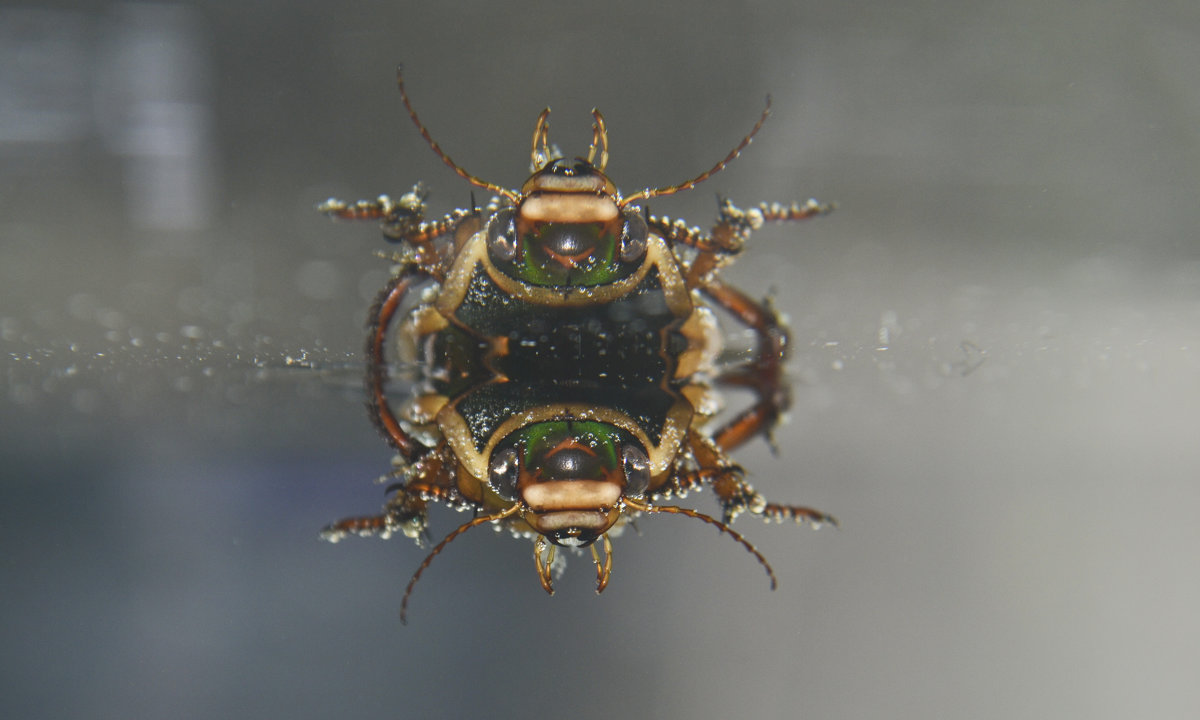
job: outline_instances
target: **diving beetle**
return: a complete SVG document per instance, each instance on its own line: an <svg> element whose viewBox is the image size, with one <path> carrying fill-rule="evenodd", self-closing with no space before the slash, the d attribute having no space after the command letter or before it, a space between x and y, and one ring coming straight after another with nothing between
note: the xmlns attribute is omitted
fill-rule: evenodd
<svg viewBox="0 0 1200 720"><path fill-rule="evenodd" d="M789 334L768 300L759 302L720 280L717 273L743 250L751 232L766 223L803 220L833 210L815 200L789 205L763 203L746 211L723 199L711 232L647 212L644 202L691 188L723 169L749 145L770 113L770 99L752 130L716 165L687 182L623 195L606 174L608 139L604 117L593 109L593 137L586 156L567 162L549 141L548 107L538 116L531 145L531 175L517 191L476 178L448 157L418 117L398 70L397 80L404 107L426 143L460 178L495 195L486 207L460 208L437 220L426 220L426 189L419 183L401 197L347 203L331 198L318 208L333 218L379 220L385 237L398 244L392 276L369 312L366 391L370 416L398 455L391 497L379 515L347 518L326 527L321 536L333 543L348 535L387 537L398 531L420 543L427 537L428 506L432 501L475 513L435 545L414 573L402 600L402 620L415 583L446 545L473 527L493 522L534 540L534 560L541 586L552 594L555 547L590 548L597 570L597 593L607 586L612 568L611 531L639 514L668 513L697 518L730 536L756 557L776 586L770 563L730 523L744 511L769 520L837 524L831 516L808 507L770 503L751 487L729 453L757 435L768 435L790 402L782 368ZM424 384L398 412L389 399L387 347L396 315L406 317L397 333L403 357L424 369ZM753 331L758 345L751 359L727 370L715 368L722 341L713 309L719 309ZM711 432L705 426L718 408L713 385L746 387L756 395L753 405ZM711 488L722 510L721 519L666 501Z"/></svg>

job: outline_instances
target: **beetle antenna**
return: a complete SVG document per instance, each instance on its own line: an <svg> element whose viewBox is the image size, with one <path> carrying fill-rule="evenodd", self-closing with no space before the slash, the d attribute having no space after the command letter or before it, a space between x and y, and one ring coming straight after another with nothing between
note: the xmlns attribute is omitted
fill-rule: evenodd
<svg viewBox="0 0 1200 720"><path fill-rule="evenodd" d="M542 110L537 119L532 139L531 154L531 172L537 172L550 162L552 154L548 144L548 133L549 129L548 116L551 108L547 107Z"/></svg>
<svg viewBox="0 0 1200 720"><path fill-rule="evenodd" d="M593 121L593 138L589 148L587 162L594 165L599 171L604 172L608 161L608 142L606 124L602 115L598 110L592 109ZM598 146L600 150L600 157L598 166L594 162Z"/></svg>
<svg viewBox="0 0 1200 720"><path fill-rule="evenodd" d="M640 503L625 497L625 504L638 511L648 513L664 513L679 514L698 519L716 527L721 532L728 535L738 542L757 559L769 576L771 589L775 591L777 584L776 577L771 566L764 556L743 536L723 522L703 513L687 508L676 506L656 506Z"/></svg>
<svg viewBox="0 0 1200 720"><path fill-rule="evenodd" d="M450 533L431 550L411 578L406 588L401 604L400 619L402 624L406 624L407 605L412 592L418 580L442 549L461 534L474 527L485 523L498 521L511 516L517 512L522 506L518 503L497 514L480 516L473 519L461 525Z"/></svg>
<svg viewBox="0 0 1200 720"><path fill-rule="evenodd" d="M402 100L412 120L427 143L431 148L442 160L446 164L460 176L472 184L508 198L514 202L518 199L516 194L509 190L483 180L471 174L457 164L446 154L432 137L418 116L410 101L405 88L403 74L403 66L397 66L397 82Z"/></svg>
<svg viewBox="0 0 1200 720"><path fill-rule="evenodd" d="M636 200L669 195L692 188L722 170L746 148L762 127L770 113L771 107L771 99L769 94L766 99L766 105L759 119L752 129L732 151L723 159L710 169L696 177L683 183L662 188L651 189L647 188L621 201L621 208Z"/></svg>

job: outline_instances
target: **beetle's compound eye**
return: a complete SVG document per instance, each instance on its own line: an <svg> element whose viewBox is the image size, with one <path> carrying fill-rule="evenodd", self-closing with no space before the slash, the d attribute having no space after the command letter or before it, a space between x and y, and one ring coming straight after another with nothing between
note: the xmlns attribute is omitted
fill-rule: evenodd
<svg viewBox="0 0 1200 720"><path fill-rule="evenodd" d="M517 450L513 447L509 447L493 454L489 464L488 484L495 493L502 498L510 501L515 499L517 495L517 484L519 472L519 458Z"/></svg>
<svg viewBox="0 0 1200 720"><path fill-rule="evenodd" d="M625 476L625 482L624 495L634 497L642 497L648 488L650 477L650 469L647 455L641 448L633 444L626 444L622 451L622 465Z"/></svg>
<svg viewBox="0 0 1200 720"><path fill-rule="evenodd" d="M620 246L620 261L625 262L632 262L637 260L645 254L647 246L648 228L646 221L640 209L635 207L622 212L624 222L622 230Z"/></svg>
<svg viewBox="0 0 1200 720"><path fill-rule="evenodd" d="M513 261L516 255L517 246L516 227L516 211L510 207L496 212L490 220L487 231L487 242L488 250L494 258L508 262Z"/></svg>

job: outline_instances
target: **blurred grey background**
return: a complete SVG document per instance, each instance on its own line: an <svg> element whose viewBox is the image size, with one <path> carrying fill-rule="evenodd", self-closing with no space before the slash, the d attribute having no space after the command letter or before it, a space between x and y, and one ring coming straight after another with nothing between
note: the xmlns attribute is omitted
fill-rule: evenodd
<svg viewBox="0 0 1200 720"><path fill-rule="evenodd" d="M1195 522L1200 464L1200 8L1193 2L875 2L335 3L210 1L184 4L0 3L0 647L0 713L6 717L465 717L469 716L926 718L1191 718L1200 716L1200 526ZM768 498L818 506L843 520L840 531L737 524L774 564L781 586L772 594L752 557L702 523L653 517L616 540L613 582L597 599L588 557L573 559L553 599L538 587L528 544L482 530L461 537L423 577L403 628L396 617L403 588L424 553L405 540L318 543L325 521L378 508L390 455L364 416L359 389L362 319L388 267L371 253L385 245L372 223L332 223L312 211L319 200L396 194L425 179L435 213L468 203L470 189L428 150L403 112L393 74L403 61L412 98L435 137L470 172L509 187L525 179L532 122L543 105L554 107L552 137L571 156L587 148L591 107L603 109L611 132L610 175L626 190L679 182L712 165L750 128L770 92L775 114L743 158L693 192L655 201L653 211L708 225L719 193L742 203L815 197L840 203L834 216L760 232L727 277L758 295L771 291L794 325L794 406L775 457L759 442L737 455ZM462 516L436 513L433 534L449 531Z"/></svg>

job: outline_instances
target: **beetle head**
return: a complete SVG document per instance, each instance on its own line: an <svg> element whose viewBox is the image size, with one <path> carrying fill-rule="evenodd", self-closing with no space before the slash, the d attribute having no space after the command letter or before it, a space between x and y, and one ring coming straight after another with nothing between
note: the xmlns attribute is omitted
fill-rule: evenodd
<svg viewBox="0 0 1200 720"><path fill-rule="evenodd" d="M608 533L624 513L662 513L683 515L706 522L737 541L761 563L775 589L775 575L765 557L745 538L722 521L688 508L650 503L651 469L644 447L626 431L612 424L587 420L552 420L529 424L506 437L491 455L486 483L492 492L511 504L494 514L477 516L456 528L432 549L410 579L401 604L401 621L405 621L408 601L423 572L448 544L473 526L519 519L535 532L534 557L541 586L552 595L555 549L560 546L589 548L596 567L596 593L604 591L612 571L612 547Z"/></svg>
<svg viewBox="0 0 1200 720"><path fill-rule="evenodd" d="M514 433L493 452L489 465L488 485L502 498L517 502L523 507L522 517L531 528L555 545L578 547L591 545L612 527L620 517L622 498L644 496L650 480L650 470L645 449L625 431L609 424L591 421L557 420L529 425Z"/></svg>
<svg viewBox="0 0 1200 720"><path fill-rule="evenodd" d="M591 287L619 280L636 271L645 255L648 227L639 207L622 208L618 191L604 171L607 160L607 135L602 116L594 110L593 140L587 158L576 158L574 163L565 162L547 143L548 111L543 111L534 133L531 162L534 172L521 188L514 207L495 213L488 226L488 251L494 263L511 278L539 286Z"/></svg>
<svg viewBox="0 0 1200 720"><path fill-rule="evenodd" d="M500 270L513 279L540 286L589 288L618 281L636 272L646 253L648 224L636 202L688 190L725 168L752 141L770 113L770 98L756 125L727 156L710 169L683 183L657 188L647 188L623 198L605 174L609 152L606 127L602 114L593 109L593 136L586 159L580 157L574 165L563 164L559 152L548 142L549 108L544 109L537 120L531 145L531 176L518 193L472 175L445 153L419 118L405 90L402 69L397 69L397 81L402 99L410 117L431 149L459 176L506 199L512 206L495 214L487 226L488 252Z"/></svg>

